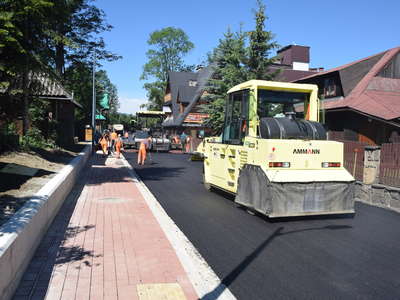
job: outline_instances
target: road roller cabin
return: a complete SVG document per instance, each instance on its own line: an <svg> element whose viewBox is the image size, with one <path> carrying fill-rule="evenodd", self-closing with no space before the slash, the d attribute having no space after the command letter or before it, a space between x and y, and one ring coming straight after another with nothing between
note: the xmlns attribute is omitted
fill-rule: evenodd
<svg viewBox="0 0 400 300"><path fill-rule="evenodd" d="M343 166L343 143L326 140L326 131L319 121L320 111L316 85L253 80L238 85L229 90L225 114L225 123L221 137L206 138L197 150L204 156L204 186L209 189L213 187L236 194L235 202L250 209L271 217L334 214L354 214L354 179ZM305 116L296 113L295 107L304 105Z"/></svg>

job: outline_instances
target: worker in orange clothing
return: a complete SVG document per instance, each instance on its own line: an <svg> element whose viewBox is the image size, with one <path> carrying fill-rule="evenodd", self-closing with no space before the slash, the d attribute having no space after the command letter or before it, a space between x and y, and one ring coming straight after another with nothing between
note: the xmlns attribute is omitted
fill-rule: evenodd
<svg viewBox="0 0 400 300"><path fill-rule="evenodd" d="M111 151L114 152L115 152L115 144L117 137L118 139L118 135L115 130L115 128L111 134Z"/></svg>
<svg viewBox="0 0 400 300"><path fill-rule="evenodd" d="M115 141L116 154L116 158L120 158L121 149L123 148L123 144L122 142L121 135L118 135L117 139Z"/></svg>
<svg viewBox="0 0 400 300"><path fill-rule="evenodd" d="M104 133L100 140L101 150L102 148L103 153L103 157L105 157L108 153L108 136L105 134Z"/></svg>
<svg viewBox="0 0 400 300"><path fill-rule="evenodd" d="M186 138L186 142L185 149L186 153L191 153L192 151L192 138L189 134Z"/></svg>
<svg viewBox="0 0 400 300"><path fill-rule="evenodd" d="M141 141L138 154L138 164L143 166L146 159L147 154L147 150L151 150L150 149L151 142L152 140L150 135L148 138Z"/></svg>

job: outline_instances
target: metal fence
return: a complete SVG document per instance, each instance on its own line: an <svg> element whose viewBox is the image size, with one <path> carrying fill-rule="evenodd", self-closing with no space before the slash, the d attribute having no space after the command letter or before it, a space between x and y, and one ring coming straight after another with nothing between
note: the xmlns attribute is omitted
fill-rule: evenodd
<svg viewBox="0 0 400 300"><path fill-rule="evenodd" d="M400 187L400 143L388 143L386 144L382 144L381 149L381 157L379 175L379 182L382 184L392 186Z"/></svg>

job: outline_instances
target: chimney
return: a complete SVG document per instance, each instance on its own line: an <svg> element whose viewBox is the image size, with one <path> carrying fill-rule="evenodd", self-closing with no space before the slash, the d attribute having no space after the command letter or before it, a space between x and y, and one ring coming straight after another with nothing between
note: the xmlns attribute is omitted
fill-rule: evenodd
<svg viewBox="0 0 400 300"><path fill-rule="evenodd" d="M281 64L287 65L291 66L293 70L309 71L309 61L310 63L309 53L310 47L306 46L292 45L288 45L277 51L278 56L280 60Z"/></svg>

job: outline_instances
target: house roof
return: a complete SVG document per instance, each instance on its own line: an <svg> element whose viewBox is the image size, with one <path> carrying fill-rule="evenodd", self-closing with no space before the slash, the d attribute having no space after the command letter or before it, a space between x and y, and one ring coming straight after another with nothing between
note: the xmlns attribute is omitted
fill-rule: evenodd
<svg viewBox="0 0 400 300"><path fill-rule="evenodd" d="M163 123L163 127L172 127L181 126L183 122L192 109L196 104L200 98L206 86L207 82L212 75L214 71L213 65L209 65L209 66L202 69L197 72L169 72L169 84L171 91L171 100L174 106L177 102L177 101L188 104L183 112L175 116L172 116L166 119ZM194 87L189 85L189 81L197 81L197 85Z"/></svg>
<svg viewBox="0 0 400 300"><path fill-rule="evenodd" d="M171 100L172 100L176 101L178 97L179 91L184 91L186 86L187 87L189 88L189 81L193 80L196 81L197 79L197 74L192 72L169 72L168 75L168 83L170 87L171 93Z"/></svg>
<svg viewBox="0 0 400 300"><path fill-rule="evenodd" d="M331 74L338 71L342 86L344 97L335 101L323 100L323 107L327 110L346 108L354 110L386 120L391 120L396 118L400 118L400 79L387 78L379 77L378 74L396 55L400 53L400 47L391 49L346 65L297 80L296 82L304 82L311 83L317 78Z"/></svg>
<svg viewBox="0 0 400 300"><path fill-rule="evenodd" d="M178 102L186 103L190 103L197 89L197 85L196 87L185 85L182 85L178 86L177 98Z"/></svg>
<svg viewBox="0 0 400 300"><path fill-rule="evenodd" d="M81 108L83 107L73 99L73 94L66 90L59 80L56 75L52 73L42 72L29 72L28 77L28 88L32 96L43 98L51 100L56 100L69 101ZM23 87L23 81L22 76L18 76L11 84L8 88L6 87L0 88L0 94L7 94L10 90L8 89L19 90L22 95Z"/></svg>
<svg viewBox="0 0 400 300"><path fill-rule="evenodd" d="M280 81L289 82L295 81L306 76L312 75L316 73L317 72L309 71L305 71L289 69L283 69L278 75L276 79L276 80Z"/></svg>

